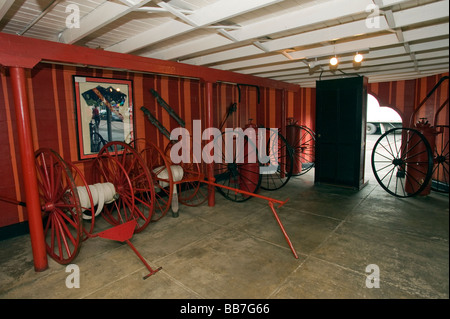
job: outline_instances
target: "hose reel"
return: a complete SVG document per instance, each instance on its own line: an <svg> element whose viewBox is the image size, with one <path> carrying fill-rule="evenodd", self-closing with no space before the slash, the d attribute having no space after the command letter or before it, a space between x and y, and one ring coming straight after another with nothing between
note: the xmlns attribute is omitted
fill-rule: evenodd
<svg viewBox="0 0 450 319"><path fill-rule="evenodd" d="M91 202L92 197L92 204L97 207L94 215L95 217L99 215L103 209L104 205L112 203L115 200L120 196L116 192L113 183L106 182L108 183L98 183L88 186L89 192L85 186L78 186L77 189L78 195L80 199L80 203L81 207L88 207ZM83 214L82 217L85 220L92 220L93 216L85 213L88 208L83 208L82 211Z"/></svg>
<svg viewBox="0 0 450 319"><path fill-rule="evenodd" d="M164 166L160 166L152 170L159 179L158 185L159 184L161 188L165 188L170 186L169 176L171 175L173 183L179 182L183 180L184 172L183 168L179 165L170 165L169 167L171 174L169 174L169 170ZM176 217L178 216L179 205L178 204L178 196L177 187L173 187L171 205L173 216Z"/></svg>
<svg viewBox="0 0 450 319"><path fill-rule="evenodd" d="M153 214L154 194L153 182L149 171L139 154L127 144L120 142L110 142L101 149L93 164L93 184L89 185L80 170L74 164L64 161L59 154L50 149L41 149L35 152L35 159L38 183L38 189L43 218L45 242L47 253L57 262L61 264L68 264L75 258L79 251L82 241L92 237L99 237L124 242L129 245L150 272L144 279L161 269L153 270L130 242L133 234L142 231L149 223ZM93 233L95 217L101 213L106 221L115 226L99 233ZM90 229L86 228L83 220L91 222ZM77 186L76 181L83 185Z"/></svg>

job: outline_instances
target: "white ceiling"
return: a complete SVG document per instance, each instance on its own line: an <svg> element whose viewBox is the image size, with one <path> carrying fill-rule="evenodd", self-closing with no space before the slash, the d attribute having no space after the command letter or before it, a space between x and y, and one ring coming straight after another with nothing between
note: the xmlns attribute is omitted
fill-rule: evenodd
<svg viewBox="0 0 450 319"><path fill-rule="evenodd" d="M449 71L449 0L206 0L83 0L79 1L51 0L0 0L0 31L30 37L173 61L238 72L298 84L304 87L314 87L316 80L343 76L356 73L367 76L371 82L411 79ZM329 60L335 54L340 62L336 70L330 69ZM356 52L363 53L364 59L360 65L355 65L352 60ZM79 26L74 22L79 9Z"/></svg>

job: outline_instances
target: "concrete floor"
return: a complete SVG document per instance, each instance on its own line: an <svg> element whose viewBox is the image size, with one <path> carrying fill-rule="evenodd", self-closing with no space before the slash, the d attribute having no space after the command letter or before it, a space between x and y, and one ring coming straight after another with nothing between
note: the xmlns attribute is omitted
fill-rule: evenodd
<svg viewBox="0 0 450 319"><path fill-rule="evenodd" d="M312 171L304 176L293 179L281 190L265 194L281 200L290 198L289 202L277 211L299 256L295 259L266 201L254 198L244 203L229 202L217 194L215 207L202 206L197 208L181 207L179 218L172 218L170 213L157 223L153 223L141 233L134 235L131 241L153 268L162 267L160 271L146 280L141 279L149 272L126 244L99 238L90 239L83 243L79 254L73 263L80 268L80 288L67 288L66 280L71 273L49 258L49 269L39 273L34 272L29 235L22 236L0 241L0 298L60 298L65 299L90 298L183 299L280 299L316 299L449 298L449 196L433 193L429 196L403 199L395 198L381 189L371 175L367 174L369 184L360 191L314 184ZM366 266L374 264L379 268L379 288L367 288L366 283L367 277L375 274L372 268L366 272Z"/></svg>

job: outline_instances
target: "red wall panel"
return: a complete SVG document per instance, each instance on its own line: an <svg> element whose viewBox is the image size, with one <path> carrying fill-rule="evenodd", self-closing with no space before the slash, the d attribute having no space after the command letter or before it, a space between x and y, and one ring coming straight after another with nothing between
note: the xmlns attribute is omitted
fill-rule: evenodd
<svg viewBox="0 0 450 319"><path fill-rule="evenodd" d="M9 79L9 75L6 69L0 69L0 124L0 151L2 155L0 163L0 174L2 181L0 184L0 196L10 199L20 201L21 197L20 191L22 188L22 181L19 176L20 168L20 160L17 136L15 132L15 119L14 104L11 91L11 87ZM23 222L26 218L26 213L23 207L10 204L6 202L0 201L0 211L2 212L0 216L0 226L8 225Z"/></svg>
<svg viewBox="0 0 450 319"><path fill-rule="evenodd" d="M32 125L35 148L42 147L52 147L66 160L76 163L84 172L87 177L91 175L90 168L91 161L79 161L73 83L73 75L126 79L133 80L135 123L135 138L145 138L154 142L161 148L165 148L168 141L146 118L140 109L141 105L147 107L169 131L179 126L157 102L149 90L155 89L186 123L186 128L192 132L192 120L201 120L204 130L206 122L205 84L195 79L152 74L113 71L79 67L45 64L40 64L34 69L27 72L28 80L27 85L32 115ZM225 126L230 128L243 127L252 119L255 124L271 127L281 127L283 120L281 110L283 93L280 89L260 87L259 104L257 88L250 86L240 86L240 101L237 85L218 82L213 85L213 119L215 127L219 127L231 103L237 103L237 110L226 122ZM20 168L20 160L16 130L14 107L8 70L0 68L0 151L2 155L0 159L0 175L2 179L0 186L0 192L3 196L17 200L24 198ZM411 115L415 107L440 78L440 75L423 79L371 84L368 90L377 97L382 105L394 107L406 118ZM291 91L286 93L286 117L294 117L299 123L314 129L315 117L315 88L302 88L295 92ZM0 227L26 221L26 209L21 207L0 201ZM448 80L447 84L437 91L434 99L426 103L423 112L431 115L448 96ZM440 124L448 124L448 110L439 117Z"/></svg>
<svg viewBox="0 0 450 319"><path fill-rule="evenodd" d="M286 115L286 119L283 119L286 121L287 118L293 118L297 121L299 125L303 125L315 131L315 105L316 99L315 94L315 88L300 88L299 93L288 92L288 99Z"/></svg>

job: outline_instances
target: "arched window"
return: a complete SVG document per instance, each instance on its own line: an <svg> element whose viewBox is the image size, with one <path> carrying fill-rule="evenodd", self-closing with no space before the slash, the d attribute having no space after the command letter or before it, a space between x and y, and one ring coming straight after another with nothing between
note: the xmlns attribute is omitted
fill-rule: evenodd
<svg viewBox="0 0 450 319"><path fill-rule="evenodd" d="M366 135L381 134L390 129L396 127L402 127L402 119L400 115L393 109L389 107L385 106L381 106L376 98L372 95L368 93L367 108L367 118Z"/></svg>

